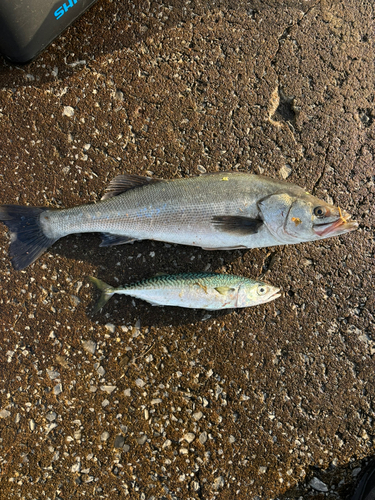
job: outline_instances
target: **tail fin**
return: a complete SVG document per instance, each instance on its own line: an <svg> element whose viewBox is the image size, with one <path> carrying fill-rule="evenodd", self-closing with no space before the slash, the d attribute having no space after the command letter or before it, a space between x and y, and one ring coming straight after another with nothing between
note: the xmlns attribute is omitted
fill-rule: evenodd
<svg viewBox="0 0 375 500"><path fill-rule="evenodd" d="M99 279L91 276L89 278L91 282L95 284L100 291L102 291L102 294L97 303L94 307L92 312L95 314L105 305L115 292L115 288L111 286Z"/></svg>
<svg viewBox="0 0 375 500"><path fill-rule="evenodd" d="M12 259L13 266L16 270L20 270L32 263L49 247L57 240L48 238L44 233L39 220L40 214L48 209L40 207L32 207L13 205L0 205L0 221L4 223L10 230L11 242L9 252Z"/></svg>

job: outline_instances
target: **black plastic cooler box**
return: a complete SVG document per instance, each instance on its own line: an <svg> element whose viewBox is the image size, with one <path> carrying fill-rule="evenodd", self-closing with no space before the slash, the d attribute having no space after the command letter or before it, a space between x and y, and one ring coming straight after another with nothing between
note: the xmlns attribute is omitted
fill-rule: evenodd
<svg viewBox="0 0 375 500"><path fill-rule="evenodd" d="M30 61L47 46L66 28L74 21L97 0L67 0L63 1L47 0L0 0L0 52L9 60L16 63L25 63Z"/></svg>

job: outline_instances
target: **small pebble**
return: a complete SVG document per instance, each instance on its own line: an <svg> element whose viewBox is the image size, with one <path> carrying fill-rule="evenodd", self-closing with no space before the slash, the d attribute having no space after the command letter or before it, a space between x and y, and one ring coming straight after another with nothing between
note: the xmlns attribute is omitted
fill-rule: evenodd
<svg viewBox="0 0 375 500"><path fill-rule="evenodd" d="M145 435L143 435L138 438L137 439L138 444L143 445L147 440L147 435L143 434Z"/></svg>
<svg viewBox="0 0 375 500"><path fill-rule="evenodd" d="M196 481L192 481L191 485L193 490L196 491L198 491L200 488L200 486L198 482Z"/></svg>
<svg viewBox="0 0 375 500"><path fill-rule="evenodd" d="M70 106L64 106L63 112L62 114L63 116L72 117L74 116L74 109Z"/></svg>
<svg viewBox="0 0 375 500"><path fill-rule="evenodd" d="M138 378L135 382L137 386L141 388L145 386L145 382L142 379Z"/></svg>
<svg viewBox="0 0 375 500"><path fill-rule="evenodd" d="M46 414L46 418L49 422L53 422L56 419L57 415L55 412L51 411Z"/></svg>
<svg viewBox="0 0 375 500"><path fill-rule="evenodd" d="M56 385L53 390L53 393L56 395L60 394L63 391L62 384L60 383Z"/></svg>
<svg viewBox="0 0 375 500"><path fill-rule="evenodd" d="M110 394L118 387L111 385L104 385L99 388L103 391L108 393L109 394Z"/></svg>
<svg viewBox="0 0 375 500"><path fill-rule="evenodd" d="M53 379L59 378L60 374L59 372L55 370L51 370L47 369L47 374L50 379L51 380L55 380Z"/></svg>
<svg viewBox="0 0 375 500"><path fill-rule="evenodd" d="M49 434L53 429L57 427L57 423L51 423L47 425L45 429L46 429L46 433Z"/></svg>
<svg viewBox="0 0 375 500"><path fill-rule="evenodd" d="M280 176L284 179L286 179L290 176L292 172L292 168L288 165L284 165L279 171Z"/></svg>
<svg viewBox="0 0 375 500"><path fill-rule="evenodd" d="M105 327L110 333L114 333L115 332L115 328L116 328L114 324L108 323L105 326Z"/></svg>
<svg viewBox="0 0 375 500"><path fill-rule="evenodd" d="M219 476L219 477L215 479L212 488L216 490L217 490L222 487L223 487L225 482L223 477L221 476Z"/></svg>
<svg viewBox="0 0 375 500"><path fill-rule="evenodd" d="M6 418L10 416L12 414L7 410L1 410L0 413L0 418Z"/></svg>
<svg viewBox="0 0 375 500"><path fill-rule="evenodd" d="M104 442L105 441L107 441L110 436L110 434L106 431L104 431L101 435L100 439Z"/></svg>
<svg viewBox="0 0 375 500"><path fill-rule="evenodd" d="M105 369L101 366L99 366L97 370L98 375L102 377L103 377L105 373Z"/></svg>
<svg viewBox="0 0 375 500"><path fill-rule="evenodd" d="M76 295L71 295L70 298L71 303L73 307L77 307L81 301L80 301L79 297L75 296Z"/></svg>
<svg viewBox="0 0 375 500"><path fill-rule="evenodd" d="M119 449L123 447L125 442L125 438L121 435L117 435L114 441L114 448Z"/></svg>
<svg viewBox="0 0 375 500"><path fill-rule="evenodd" d="M182 439L188 442L189 443L191 443L195 438L195 434L190 432L191 433L186 433L183 437Z"/></svg>
<svg viewBox="0 0 375 500"><path fill-rule="evenodd" d="M83 347L85 351L93 355L95 353L97 345L95 341L91 340L87 340L82 342Z"/></svg>
<svg viewBox="0 0 375 500"><path fill-rule="evenodd" d="M313 477L310 482L309 485L314 489L321 492L328 492L328 488L326 484L317 478L315 477Z"/></svg>
<svg viewBox="0 0 375 500"><path fill-rule="evenodd" d="M207 441L208 436L206 431L205 431L201 433L199 437L199 440L202 445Z"/></svg>
<svg viewBox="0 0 375 500"><path fill-rule="evenodd" d="M80 462L76 462L76 463L72 465L71 470L71 472L76 473L76 472L80 472L81 468L81 466Z"/></svg>

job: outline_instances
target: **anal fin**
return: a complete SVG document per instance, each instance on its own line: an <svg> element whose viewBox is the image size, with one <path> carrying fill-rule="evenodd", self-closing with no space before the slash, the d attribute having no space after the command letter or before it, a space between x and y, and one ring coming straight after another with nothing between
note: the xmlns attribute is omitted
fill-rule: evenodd
<svg viewBox="0 0 375 500"><path fill-rule="evenodd" d="M124 244L128 243L136 241L134 240L136 239L127 236L119 235L108 233L101 233L102 243L98 246L103 247L107 247Z"/></svg>

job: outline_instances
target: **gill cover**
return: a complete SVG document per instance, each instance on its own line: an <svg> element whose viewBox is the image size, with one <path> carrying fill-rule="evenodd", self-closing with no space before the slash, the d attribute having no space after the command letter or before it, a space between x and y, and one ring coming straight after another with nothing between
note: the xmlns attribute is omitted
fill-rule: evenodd
<svg viewBox="0 0 375 500"><path fill-rule="evenodd" d="M313 205L310 200L302 197L292 197L284 192L279 194L271 195L258 202L258 206L269 230L277 239L284 243L296 243L300 241L309 241L317 239L313 229L313 218L312 213Z"/></svg>
<svg viewBox="0 0 375 500"><path fill-rule="evenodd" d="M303 199L297 198L292 204L285 222L284 229L285 233L294 240L309 241L315 239L315 234L313 231L313 220L312 211L313 207L310 201Z"/></svg>
<svg viewBox="0 0 375 500"><path fill-rule="evenodd" d="M235 307L241 308L245 307L249 305L249 300L246 287L247 286L241 285L238 288L236 300L235 305Z"/></svg>
<svg viewBox="0 0 375 500"><path fill-rule="evenodd" d="M285 232L284 228L288 215L293 203L293 199L287 193L279 193L267 196L258 202L258 207L261 212L264 221L268 229L276 239L283 243L294 241L294 238L289 237Z"/></svg>

